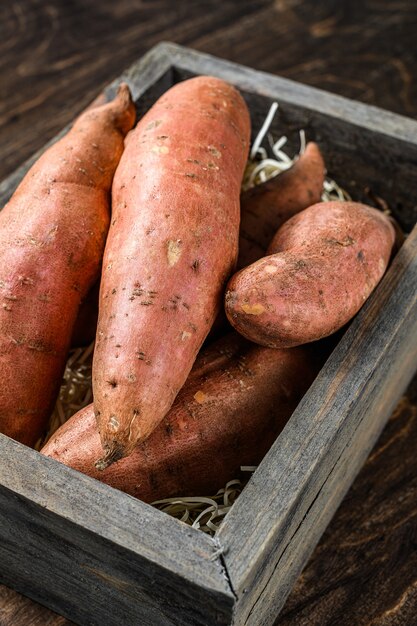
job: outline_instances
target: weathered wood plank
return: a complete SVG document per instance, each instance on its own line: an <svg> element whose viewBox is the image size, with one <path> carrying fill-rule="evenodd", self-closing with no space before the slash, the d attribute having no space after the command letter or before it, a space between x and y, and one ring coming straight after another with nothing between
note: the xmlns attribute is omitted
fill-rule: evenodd
<svg viewBox="0 0 417 626"><path fill-rule="evenodd" d="M267 624L273 622L272 604L277 609L282 605L294 579L300 570L373 444L417 366L417 342L410 342L417 334L417 226L398 254L384 280L355 319L235 505L219 531L218 538L225 549L224 558L233 589L238 598L236 624Z"/></svg>
<svg viewBox="0 0 417 626"><path fill-rule="evenodd" d="M172 624L202 624L211 623L228 624L234 599L218 559L213 557L217 547L211 538L135 499L60 464L1 435L0 440L0 530L0 581L9 585L79 623L117 625L121 623Z"/></svg>
<svg viewBox="0 0 417 626"><path fill-rule="evenodd" d="M242 3L231 0L211 0L201 0L197 3L187 2L174 3L168 0L156 0L149 2L134 0L71 2L64 0L13 0L0 3L1 42L0 73L1 96L0 105L0 144L2 148L2 159L0 163L0 179L4 177L44 144L51 137L68 124L112 78L119 76L128 66L164 38L189 44L190 40L237 23L264 7L273 5L273 0L246 0Z"/></svg>

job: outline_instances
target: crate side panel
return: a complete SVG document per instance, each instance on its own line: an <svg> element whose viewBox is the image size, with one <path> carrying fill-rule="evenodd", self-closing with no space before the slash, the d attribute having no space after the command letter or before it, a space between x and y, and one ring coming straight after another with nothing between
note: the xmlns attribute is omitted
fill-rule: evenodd
<svg viewBox="0 0 417 626"><path fill-rule="evenodd" d="M417 227L398 254L384 281L352 324L273 446L260 465L218 532L218 539L225 548L224 557L233 588L238 597L241 613L247 615L267 582L297 528L309 509L349 440L362 423L367 435L357 441L358 446L366 448L372 437L373 423L382 427L417 366L417 297ZM341 475L340 498L353 477L348 474ZM309 536L303 542L306 558L309 552ZM319 534L326 528L324 524Z"/></svg>
<svg viewBox="0 0 417 626"><path fill-rule="evenodd" d="M278 558L264 586L260 586L255 592L256 598L250 609L246 608L247 613L238 611L234 624L239 624L244 613L243 623L249 626L260 626L273 625L295 583L328 525L375 444L397 403L394 399L398 390L407 386L407 380L393 377L390 383L391 389L386 389L386 395L390 395L391 399L389 404L384 396L377 405L368 407L366 416L351 435L347 434L348 440L341 453L331 465L330 471L326 468L324 480L320 478L321 485L310 506L286 544L284 549ZM243 605L239 608L244 609Z"/></svg>
<svg viewBox="0 0 417 626"><path fill-rule="evenodd" d="M87 530L101 538L130 551L193 583L196 575L203 567L206 586L226 593L228 588L224 580L218 577L218 563L212 559L217 547L211 538L131 496L76 471L0 434L0 456L4 462L0 465L0 485L56 516Z"/></svg>
<svg viewBox="0 0 417 626"><path fill-rule="evenodd" d="M115 535L115 543L91 532L2 487L0 491L0 581L80 624L117 626L122 623L129 624L181 625L196 624L204 625L208 616L212 623L229 624L233 602L231 596L207 588L204 576L204 561L196 572L195 582L186 580L170 570L137 553L120 546ZM140 540L140 528L137 532ZM198 582L201 577L202 587Z"/></svg>
<svg viewBox="0 0 417 626"><path fill-rule="evenodd" d="M379 133L382 121L385 134L407 141L416 132L417 122L411 118L399 115L372 105L366 104L337 95L324 90L299 83L289 79L254 69L171 43L163 43L164 53L170 59L175 71L189 75L214 73L221 78L234 84L245 91L254 92L269 98L281 95L284 101L291 102L295 105L321 112L325 115L346 120L353 124L366 127Z"/></svg>

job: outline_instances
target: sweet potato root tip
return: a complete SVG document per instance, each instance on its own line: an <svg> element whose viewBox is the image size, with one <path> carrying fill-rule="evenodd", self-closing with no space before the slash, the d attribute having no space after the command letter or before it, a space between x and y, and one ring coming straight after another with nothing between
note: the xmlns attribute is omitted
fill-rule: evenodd
<svg viewBox="0 0 417 626"><path fill-rule="evenodd" d="M96 461L94 465L100 471L104 470L111 465L116 462L123 458L125 451L123 447L114 442L113 445L105 445L105 455L101 458Z"/></svg>
<svg viewBox="0 0 417 626"><path fill-rule="evenodd" d="M130 456L119 459L117 463L108 464L106 456L95 463L102 450L97 424L92 405L87 406L65 423L50 439L41 452L103 482L148 502L171 496L210 494L239 474L241 465L257 465L283 427L320 368L324 356L322 348L318 349L319 355L310 347L295 348L291 350L272 350L254 345L232 332L200 353L186 382L176 398L170 410L148 439L135 447Z"/></svg>
<svg viewBox="0 0 417 626"><path fill-rule="evenodd" d="M115 123L124 136L132 129L136 120L136 112L129 87L126 83L122 82L118 88L116 97L114 101L115 117ZM124 112L128 112L130 115L123 115Z"/></svg>

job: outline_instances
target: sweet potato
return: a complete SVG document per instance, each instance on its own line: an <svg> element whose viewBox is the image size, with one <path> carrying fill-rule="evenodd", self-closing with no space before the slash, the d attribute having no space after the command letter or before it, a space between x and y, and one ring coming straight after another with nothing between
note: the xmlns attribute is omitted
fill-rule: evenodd
<svg viewBox="0 0 417 626"><path fill-rule="evenodd" d="M246 191L241 196L241 220L239 242L239 253L237 265L237 270L245 267L263 257L269 244L279 227L294 215L320 201L325 175L325 167L322 155L316 143L309 141L304 152L292 167L277 176Z"/></svg>
<svg viewBox="0 0 417 626"><path fill-rule="evenodd" d="M33 445L40 436L54 403L61 379L71 336L80 301L97 278L109 222L109 194L113 175L122 152L124 136L134 123L135 112L127 85L122 85L114 102L86 112L78 119L67 135L48 149L31 168L0 215L0 376L2 383L0 393L0 431L28 445Z"/></svg>
<svg viewBox="0 0 417 626"><path fill-rule="evenodd" d="M101 471L95 469L94 462L100 452L101 446L92 404L79 412L58 430L44 447L42 453L141 499L148 502L171 496L213 493L228 480L237 476L241 465L254 465L260 461L288 419L317 372L319 365L311 350L302 347L291 350L273 350L252 345L234 332L201 353L186 383L178 395L171 409L162 422L146 441L136 447L130 456Z"/></svg>
<svg viewBox="0 0 417 626"><path fill-rule="evenodd" d="M329 202L316 204L290 219L278 231L268 249L269 255L234 275L228 285L225 298L226 313L232 325L244 336L262 345L281 348L294 346L313 341L329 335L344 325L355 315L382 277L387 267L395 239L395 230L388 217L376 209L352 202Z"/></svg>
<svg viewBox="0 0 417 626"><path fill-rule="evenodd" d="M138 442L145 440L166 414L187 377L192 365L221 305L224 286L236 262L239 220L239 193L248 150L250 127L248 110L239 93L230 85L216 78L199 77L177 84L160 98L131 133L114 179L112 220L106 245L100 291L98 331L93 364L93 390L96 414L105 455L97 464L102 468L130 453Z"/></svg>

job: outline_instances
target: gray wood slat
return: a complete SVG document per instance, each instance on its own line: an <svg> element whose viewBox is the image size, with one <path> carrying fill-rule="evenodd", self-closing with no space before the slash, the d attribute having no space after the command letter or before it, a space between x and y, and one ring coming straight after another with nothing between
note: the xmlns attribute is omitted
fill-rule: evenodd
<svg viewBox="0 0 417 626"><path fill-rule="evenodd" d="M76 621L98 624L120 624L120 616L125 615L127 620L142 619L151 624L203 624L210 615L226 625L233 601L221 565L215 554L217 548L212 539L140 501L75 471L0 434L0 537L0 580Z"/></svg>

